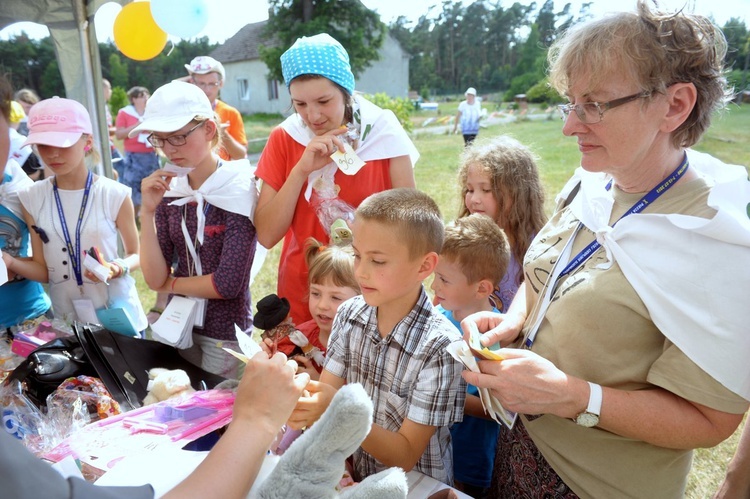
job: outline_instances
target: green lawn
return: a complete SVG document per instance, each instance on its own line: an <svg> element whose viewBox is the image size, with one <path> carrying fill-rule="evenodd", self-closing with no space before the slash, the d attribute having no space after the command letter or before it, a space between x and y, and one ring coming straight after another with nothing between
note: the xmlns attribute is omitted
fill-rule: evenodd
<svg viewBox="0 0 750 499"><path fill-rule="evenodd" d="M556 194L578 165L579 156L575 139L565 138L561 132L562 123L558 118L545 121L526 121L502 125L497 125L482 129L479 135L485 137L500 134L509 134L532 148L539 157L539 166L545 187L548 211ZM414 142L422 155L415 170L417 187L434 197L441 209L445 219L449 220L457 215L460 202L456 177L458 158L463 146L461 135L416 135ZM727 162L750 166L750 106L733 106L717 118L696 149L710 153ZM703 498L712 496L722 478L726 464L731 457L737 444L738 431L734 436L713 449L702 449L697 451L687 493L688 498ZM262 270L252 286L254 301L275 291L276 271L278 265L280 244L270 251ZM249 139L263 139L279 119L274 117L263 116L246 120L246 128ZM146 288L140 275L136 273L142 300L147 311L153 303L154 294ZM430 116L437 116L436 112L420 111L413 120L419 124ZM441 111L442 115L455 114L456 103L445 105L446 112Z"/></svg>

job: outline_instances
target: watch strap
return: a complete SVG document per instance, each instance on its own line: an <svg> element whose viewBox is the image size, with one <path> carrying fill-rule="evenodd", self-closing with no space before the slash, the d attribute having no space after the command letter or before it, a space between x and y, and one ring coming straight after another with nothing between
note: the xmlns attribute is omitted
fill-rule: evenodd
<svg viewBox="0 0 750 499"><path fill-rule="evenodd" d="M590 393L589 402L587 407L586 412L600 416L601 412L602 400L602 387L596 383L588 382L590 389Z"/></svg>

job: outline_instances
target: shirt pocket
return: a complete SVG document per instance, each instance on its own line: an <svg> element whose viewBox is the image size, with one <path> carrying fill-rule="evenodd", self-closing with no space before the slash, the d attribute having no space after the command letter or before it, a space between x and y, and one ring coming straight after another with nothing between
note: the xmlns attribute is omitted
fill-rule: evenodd
<svg viewBox="0 0 750 499"><path fill-rule="evenodd" d="M47 265L48 275L48 280L50 284L59 284L67 281L72 278L76 278L72 274L72 268L69 264L57 263L56 265Z"/></svg>
<svg viewBox="0 0 750 499"><path fill-rule="evenodd" d="M392 431L400 429L407 414L408 398L389 391L385 396L385 423L384 427Z"/></svg>

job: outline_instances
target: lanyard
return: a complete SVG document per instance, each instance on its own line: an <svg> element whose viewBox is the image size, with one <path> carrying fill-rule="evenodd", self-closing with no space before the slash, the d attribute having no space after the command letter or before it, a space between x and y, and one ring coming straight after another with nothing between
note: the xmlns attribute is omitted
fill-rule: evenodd
<svg viewBox="0 0 750 499"><path fill-rule="evenodd" d="M554 291L560 278L570 273L581 265L602 245L595 240L578 253L567 265L562 271L557 270L560 262L568 261L573 241L583 224L579 224L569 239L560 255L558 263L552 270L543 289L533 312L535 319L524 340L524 344L528 349L532 346L537 332L548 307L551 302ZM682 162L665 180L646 194L619 218L613 225L629 215L639 213L658 198L678 181L682 177L689 167L686 153ZM607 186L607 191L611 186L611 182Z"/></svg>
<svg viewBox="0 0 750 499"><path fill-rule="evenodd" d="M612 227L626 216L639 213L657 199L680 179L688 169L689 165L686 153L680 165L660 184L654 188L645 195L628 210L616 221L612 225ZM576 255L561 272L558 279L570 273L584 263L601 245L597 240L594 240ZM611 186L611 182L607 186L607 191Z"/></svg>
<svg viewBox="0 0 750 499"><path fill-rule="evenodd" d="M87 177L81 205L76 225L75 244L74 249L70 236L58 190L56 179L53 180L53 191L64 238L71 263L78 286L82 292L83 281L81 263L81 251L80 247L81 241L81 232L82 222L90 191L93 179L93 173L89 171Z"/></svg>
<svg viewBox="0 0 750 499"><path fill-rule="evenodd" d="M195 243L190 236L186 224L186 218L187 204L183 209L181 221L181 228L187 250L194 262L196 274L198 276L202 275L202 267L199 254L200 250L200 246L198 243L198 233L197 233L199 225L196 220L196 230ZM203 209L204 220L211 205L207 202L205 202ZM187 264L189 275L192 275L191 269L190 265Z"/></svg>

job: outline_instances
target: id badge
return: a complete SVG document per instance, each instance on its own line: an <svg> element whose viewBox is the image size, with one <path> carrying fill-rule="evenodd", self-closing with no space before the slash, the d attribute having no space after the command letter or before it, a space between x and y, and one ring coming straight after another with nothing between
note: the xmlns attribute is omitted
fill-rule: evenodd
<svg viewBox="0 0 750 499"><path fill-rule="evenodd" d="M204 298L190 297L196 303L195 310L194 318L195 318L193 326L199 328L203 328L205 319L208 299Z"/></svg>
<svg viewBox="0 0 750 499"><path fill-rule="evenodd" d="M78 321L88 323L98 324L99 322L94 305L92 300L88 298L80 298L78 299L73 299L72 303L76 313Z"/></svg>

